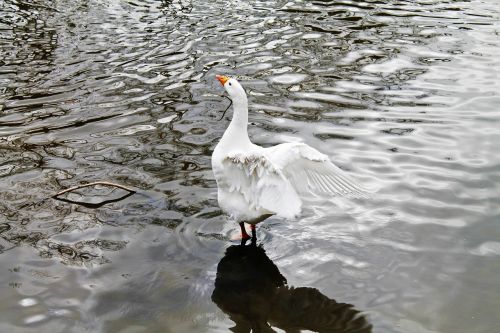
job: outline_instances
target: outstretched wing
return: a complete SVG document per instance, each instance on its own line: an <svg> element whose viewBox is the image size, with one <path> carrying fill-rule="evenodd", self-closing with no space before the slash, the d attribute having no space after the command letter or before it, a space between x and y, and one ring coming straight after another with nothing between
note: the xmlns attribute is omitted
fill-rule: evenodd
<svg viewBox="0 0 500 333"><path fill-rule="evenodd" d="M300 193L310 193L354 197L367 197L367 192L343 171L332 163L327 156L321 153L315 149L303 143L286 143L271 147L266 149L266 154L277 167L282 170L283 174L288 178L295 189Z"/></svg>
<svg viewBox="0 0 500 333"><path fill-rule="evenodd" d="M222 162L225 176L230 192L237 192L241 193L251 208L259 209L263 208L282 217L291 218L299 214L301 209L301 201L296 191L280 170L265 156L254 152L250 154L235 153L230 154L224 158Z"/></svg>

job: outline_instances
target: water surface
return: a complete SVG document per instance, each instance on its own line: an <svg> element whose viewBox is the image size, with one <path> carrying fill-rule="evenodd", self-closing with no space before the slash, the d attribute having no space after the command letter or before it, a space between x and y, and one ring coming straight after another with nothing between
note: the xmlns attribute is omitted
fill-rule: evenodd
<svg viewBox="0 0 500 333"><path fill-rule="evenodd" d="M238 77L248 91L250 107L250 134L254 142L264 146L299 140L318 148L363 185L378 191L371 199L311 203L298 220L288 222L273 217L260 226L258 235L266 254L260 262L269 264L271 285L284 303L273 303L262 323L269 321L280 332L279 310L309 297L330 304L350 304L348 317L366 321L359 330L414 333L447 332L492 333L498 330L500 255L500 157L498 145L500 141L500 5L495 0L449 1L297 1L43 1L0 1L0 260L0 331L9 332L224 332L247 319L229 315L215 292L218 269L226 268L230 234L238 229L219 210L209 156L232 116L218 121L228 102L214 75L225 74ZM65 188L104 179L139 190L133 196L95 208L46 198ZM71 199L97 203L122 196L124 192L103 186L74 193ZM338 311L332 306L325 317L310 317L304 325L325 318L323 332Z"/></svg>

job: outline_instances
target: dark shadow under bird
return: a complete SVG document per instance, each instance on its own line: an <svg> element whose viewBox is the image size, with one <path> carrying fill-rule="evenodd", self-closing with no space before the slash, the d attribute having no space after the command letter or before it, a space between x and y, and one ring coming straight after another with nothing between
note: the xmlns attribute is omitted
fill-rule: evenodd
<svg viewBox="0 0 500 333"><path fill-rule="evenodd" d="M261 333L276 332L272 327L280 328L288 333L297 333L303 330L328 333L371 333L372 327L364 316L350 304L340 303L323 295L318 289L306 287L288 287L286 278L280 273L278 268L266 254L263 248L253 243L247 246L243 245L234 245L229 247L218 265L214 291L212 295L212 301L236 324L230 330L237 333Z"/></svg>

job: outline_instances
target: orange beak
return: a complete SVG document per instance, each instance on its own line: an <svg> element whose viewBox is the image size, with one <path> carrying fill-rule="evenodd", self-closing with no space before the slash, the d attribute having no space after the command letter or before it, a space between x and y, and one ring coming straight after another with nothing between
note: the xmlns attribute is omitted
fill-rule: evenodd
<svg viewBox="0 0 500 333"><path fill-rule="evenodd" d="M219 80L222 85L223 86L224 86L226 82L230 79L229 77L220 75L216 75L216 79Z"/></svg>

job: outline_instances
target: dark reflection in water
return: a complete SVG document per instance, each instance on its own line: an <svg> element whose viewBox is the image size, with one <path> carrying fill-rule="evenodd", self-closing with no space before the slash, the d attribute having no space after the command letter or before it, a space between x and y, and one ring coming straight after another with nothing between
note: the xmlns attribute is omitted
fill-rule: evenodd
<svg viewBox="0 0 500 333"><path fill-rule="evenodd" d="M277 332L271 326L279 328L292 333L305 329L316 332L345 333L372 333L371 326L363 315L350 304L340 303L327 297L315 288L303 287L296 288L287 286L287 280L280 272L278 268L266 254L264 249L261 245L257 246L253 243L249 245L234 245L227 248L224 256L218 264L214 290L212 296L212 300L236 325L230 330L237 333L254 332Z"/></svg>

